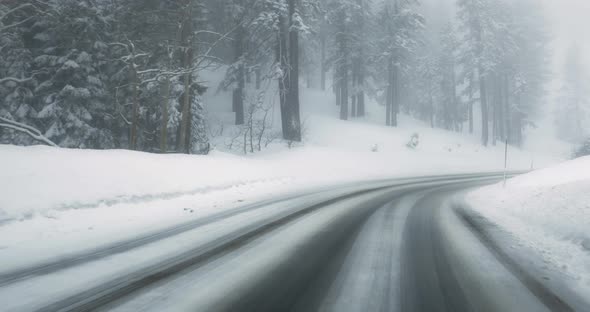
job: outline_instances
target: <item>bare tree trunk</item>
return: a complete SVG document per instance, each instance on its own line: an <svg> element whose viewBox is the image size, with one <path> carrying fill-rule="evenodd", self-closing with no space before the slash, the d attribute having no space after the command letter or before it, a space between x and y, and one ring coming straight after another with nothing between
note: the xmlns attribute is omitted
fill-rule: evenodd
<svg viewBox="0 0 590 312"><path fill-rule="evenodd" d="M132 151L137 149L137 135L138 131L139 109L139 83L137 74L134 62L131 67L130 65L132 92L132 122L130 132L129 147Z"/></svg>
<svg viewBox="0 0 590 312"><path fill-rule="evenodd" d="M244 44L243 39L244 35L244 31L242 26L238 26L236 30L236 35L234 41L234 50L235 56L234 61L238 64L236 82L236 86L233 91L233 95L232 100L233 102L232 107L234 108L235 116L235 124L240 125L244 124L244 100L245 78L245 69L243 56Z"/></svg>
<svg viewBox="0 0 590 312"><path fill-rule="evenodd" d="M256 67L255 74L255 84L256 90L260 90L262 81L262 72L261 65L259 65Z"/></svg>
<svg viewBox="0 0 590 312"><path fill-rule="evenodd" d="M182 109L181 111L182 115L180 129L179 148L179 152L185 153L189 154L189 146L188 142L190 138L190 122L191 90L191 73L184 74L184 91L182 99ZM185 56L185 65L189 65L189 53L187 52Z"/></svg>
<svg viewBox="0 0 590 312"><path fill-rule="evenodd" d="M182 114L180 126L179 141L179 152L188 154L190 150L191 119L190 117L192 72L190 70L192 66L192 44L191 36L193 35L192 18L192 3L188 0L188 4L185 9L185 14L181 32L181 47L183 54L182 67L187 71L184 75L184 92L182 102L181 114Z"/></svg>
<svg viewBox="0 0 590 312"><path fill-rule="evenodd" d="M353 94L351 97L351 109L350 116L353 118L357 116L357 99L358 99L355 93L353 93Z"/></svg>
<svg viewBox="0 0 590 312"><path fill-rule="evenodd" d="M321 60L320 68L321 74L321 90L324 91L326 90L326 75L327 71L326 66L326 40L327 42L326 33L326 27L325 22L323 17L320 32L320 38Z"/></svg>
<svg viewBox="0 0 590 312"><path fill-rule="evenodd" d="M511 111L510 106L510 93L508 76L504 74L504 81L503 79L504 89L504 109L503 120L505 131L505 137L509 140L511 140L511 130L510 115Z"/></svg>
<svg viewBox="0 0 590 312"><path fill-rule="evenodd" d="M161 114L162 114L161 118L160 141L160 151L163 153L167 152L167 145L168 133L167 131L168 127L169 113L168 109L169 105L170 89L170 79L166 76L161 83L160 95L161 93Z"/></svg>
<svg viewBox="0 0 590 312"><path fill-rule="evenodd" d="M353 118L357 116L357 104L358 96L357 98L358 92L358 59L355 58L353 61L352 68L352 75L351 79L352 85L351 105L351 109L350 116Z"/></svg>
<svg viewBox="0 0 590 312"><path fill-rule="evenodd" d="M359 69L357 79L358 77L357 85L359 89L357 95L358 99L357 100L357 116L361 117L365 116L365 103L364 82L364 64L361 57L359 60Z"/></svg>
<svg viewBox="0 0 590 312"><path fill-rule="evenodd" d="M287 99L287 113L286 118L287 132L283 132L284 139L292 141L301 142L300 104L299 99L299 31L295 25L294 18L297 13L297 0L289 0L289 72L289 81Z"/></svg>
<svg viewBox="0 0 590 312"><path fill-rule="evenodd" d="M514 144L519 147L521 147L523 142L522 127L522 117L521 113L516 110L515 109L512 113L513 126L512 128ZM516 101L517 107L520 107L521 103L521 95L520 93L516 95Z"/></svg>
<svg viewBox="0 0 590 312"><path fill-rule="evenodd" d="M336 101L336 105L339 106L341 105L341 94L340 81L336 81L333 85L333 91L335 94ZM333 78L336 80L340 80L340 78L335 78L337 77ZM334 72L339 72L339 69L336 71ZM336 76L335 74L334 76Z"/></svg>
<svg viewBox="0 0 590 312"><path fill-rule="evenodd" d="M340 54L341 58L339 62L340 80L339 84L341 93L340 100L340 120L348 120L349 116L348 97L349 99L349 80L348 47L346 43L346 39L343 34L346 34L346 21L342 19L341 24L341 34L339 37L339 46Z"/></svg>
<svg viewBox="0 0 590 312"><path fill-rule="evenodd" d="M278 78L280 107L281 121L282 130L283 136L288 131L287 124L287 98L290 76L288 72L287 37L285 21L283 14L279 11L279 16L278 20L279 26L277 38L276 56L278 65L281 71L282 75Z"/></svg>
<svg viewBox="0 0 590 312"><path fill-rule="evenodd" d="M480 66L479 72L479 76L480 98L481 105L482 123L482 144L487 147L489 140L489 122L488 113L487 96L486 81Z"/></svg>
<svg viewBox="0 0 590 312"><path fill-rule="evenodd" d="M392 68L392 79L391 77L392 85L392 94L391 92L392 100L391 98L392 106L392 111L391 124L394 128L398 126L398 115L400 110L399 95L399 69L397 66L397 61Z"/></svg>
<svg viewBox="0 0 590 312"><path fill-rule="evenodd" d="M398 113L400 112L399 93L399 77L398 58L397 51L392 51L394 54L391 60L391 88L391 114L392 112L391 121L391 126L396 127L398 126ZM394 0L394 14L396 17L399 13L399 0Z"/></svg>
<svg viewBox="0 0 590 312"><path fill-rule="evenodd" d="M498 137L501 141L505 141L506 137L506 132L504 118L505 113L504 112L505 104L504 102L505 98L504 94L505 92L503 80L503 75L499 75L497 82L497 92L498 100L497 99L498 110L497 120L498 126Z"/></svg>
<svg viewBox="0 0 590 312"><path fill-rule="evenodd" d="M492 118L492 145L496 145L497 138L499 133L498 122L498 102L499 98L497 95L497 86L496 79L498 78L494 74L489 81L490 98Z"/></svg>
<svg viewBox="0 0 590 312"><path fill-rule="evenodd" d="M388 62L388 76L387 74L388 83L386 93L386 123L387 127L392 125L393 107L393 61L390 59Z"/></svg>
<svg viewBox="0 0 590 312"><path fill-rule="evenodd" d="M469 133L472 134L473 134L474 130L474 120L473 103L474 105L473 96L473 90L470 90L469 100L468 109L468 115L469 129Z"/></svg>
<svg viewBox="0 0 590 312"><path fill-rule="evenodd" d="M361 117L365 115L364 98L364 88L365 80L364 73L365 67L364 69L365 63L363 62L364 56L364 51L365 47L361 45L358 49L357 54L358 52L356 63L357 68L356 71L356 87L355 91L357 100L356 101L356 116ZM359 14L358 19L359 27L360 32L363 33L367 31L365 24L365 18L363 14ZM356 3L361 10L363 9L363 0L357 0Z"/></svg>
<svg viewBox="0 0 590 312"><path fill-rule="evenodd" d="M428 93L429 91L428 98L429 98L428 103L428 115L429 121L431 128L434 128L435 127L434 120L434 102L432 88L430 80L429 82L429 88Z"/></svg>
<svg viewBox="0 0 590 312"><path fill-rule="evenodd" d="M340 97L341 101L340 106L340 119L343 120L348 120L349 115L348 106L348 99L349 95L348 84L348 69L346 64L342 64L341 74L342 80L340 84L341 95Z"/></svg>
<svg viewBox="0 0 590 312"><path fill-rule="evenodd" d="M456 88L455 63L454 62L451 66L449 74L451 78L451 82L449 93L450 91L451 103L451 123L453 131L459 132L459 120L460 120L459 116L457 99Z"/></svg>

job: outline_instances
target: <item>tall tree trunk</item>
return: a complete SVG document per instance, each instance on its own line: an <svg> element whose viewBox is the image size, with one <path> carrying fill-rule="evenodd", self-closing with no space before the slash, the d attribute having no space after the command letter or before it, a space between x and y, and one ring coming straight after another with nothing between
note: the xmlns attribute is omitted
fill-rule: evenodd
<svg viewBox="0 0 590 312"><path fill-rule="evenodd" d="M521 147L523 142L523 137L522 132L523 128L522 121L522 114L517 110L513 110L512 115L513 124L512 129L514 142L513 142L516 146ZM516 103L517 107L520 107L521 103L521 95L519 92L516 96Z"/></svg>
<svg viewBox="0 0 590 312"><path fill-rule="evenodd" d="M236 35L234 41L234 61L237 63L238 67L237 69L236 86L233 91L233 95L232 100L233 102L232 107L234 108L235 116L235 124L240 125L244 124L244 91L246 82L244 60L244 44L243 40L244 34L244 30L242 26L238 26L236 30Z"/></svg>
<svg viewBox="0 0 590 312"><path fill-rule="evenodd" d="M335 95L336 101L336 106L340 106L341 104L341 93L340 82L335 80L339 80L342 78L338 78L334 77L335 82L333 84L333 91ZM339 69L334 72L338 72L340 71ZM335 74L334 76L336 76Z"/></svg>
<svg viewBox="0 0 590 312"><path fill-rule="evenodd" d="M341 95L340 97L341 101L340 106L340 119L343 120L348 120L349 115L348 106L348 99L349 95L348 84L348 69L346 64L342 64L341 74L342 80L340 84Z"/></svg>
<svg viewBox="0 0 590 312"><path fill-rule="evenodd" d="M192 18L192 4L190 0L188 0L181 29L180 46L183 53L182 66L186 72L183 77L184 83L184 92L181 107L181 117L179 138L178 140L179 152L188 154L190 150L191 118L190 119L191 94L192 74L191 70L192 66L193 50L191 36L193 35Z"/></svg>
<svg viewBox="0 0 590 312"><path fill-rule="evenodd" d="M480 66L479 73L479 77L480 99L481 104L482 126L482 144L487 147L489 140L489 121L488 114L487 95L486 82L485 77L482 71L483 71Z"/></svg>
<svg viewBox="0 0 590 312"><path fill-rule="evenodd" d="M507 138L510 142L511 138L511 128L510 117L509 117L511 112L510 103L510 98L509 79L507 75L505 73L503 81L504 87L504 107L503 112L504 110L503 120L505 131L505 138Z"/></svg>
<svg viewBox="0 0 590 312"><path fill-rule="evenodd" d="M455 64L451 64L450 73L449 73L451 78L450 85L451 109L451 118L452 130L458 132L460 127L459 122L462 118L459 118L458 105L457 100L456 87Z"/></svg>
<svg viewBox="0 0 590 312"><path fill-rule="evenodd" d="M348 120L349 110L348 104L349 90L349 79L348 56L348 48L345 41L346 39L341 36L340 39L340 50L341 58L339 66L340 78L339 86L341 91L340 100L340 120ZM342 31L342 33L345 33L345 27Z"/></svg>
<svg viewBox="0 0 590 312"><path fill-rule="evenodd" d="M468 112L469 116L469 134L473 134L473 99L470 99L469 102Z"/></svg>
<svg viewBox="0 0 590 312"><path fill-rule="evenodd" d="M361 117L365 116L365 102L364 83L365 85L364 78L364 64L362 60L362 55L359 61L359 66L357 86L359 88L357 96L358 97L357 102L357 114L360 118Z"/></svg>
<svg viewBox="0 0 590 312"><path fill-rule="evenodd" d="M504 116L504 110L505 106L504 102L505 98L504 94L505 92L503 80L503 75L499 75L497 82L497 94L498 98L497 102L498 108L497 122L498 126L498 137L501 141L505 141L506 138Z"/></svg>
<svg viewBox="0 0 590 312"><path fill-rule="evenodd" d="M170 79L166 76L161 83L160 95L161 94L161 118L160 141L160 151L163 153L167 152L168 126L169 114L168 107L169 109L170 86Z"/></svg>
<svg viewBox="0 0 590 312"><path fill-rule="evenodd" d="M182 108L181 112L182 114L180 128L179 148L179 152L188 154L190 150L189 144L190 138L190 126L191 120L190 116L191 96L191 85L192 81L190 73L186 73L183 78L184 82L184 91L182 99ZM185 54L185 62L184 67L187 71L190 66L191 53L189 51L190 47Z"/></svg>
<svg viewBox="0 0 590 312"><path fill-rule="evenodd" d="M261 88L262 78L261 66L260 64L256 67L255 72L255 84L256 90L259 90Z"/></svg>
<svg viewBox="0 0 590 312"><path fill-rule="evenodd" d="M130 66L131 70L130 69L132 92L132 122L130 132L129 147L132 151L137 149L137 139L139 115L139 83L134 61L133 60L133 64Z"/></svg>
<svg viewBox="0 0 590 312"><path fill-rule="evenodd" d="M351 103L351 107L350 116L353 118L357 116L357 104L358 96L357 98L358 88L358 60L354 58L352 66L352 74L351 78L352 86Z"/></svg>
<svg viewBox="0 0 590 312"><path fill-rule="evenodd" d="M429 121L431 128L434 128L435 127L434 122L434 104L433 93L433 89L431 83L432 83L429 79L428 86L428 115Z"/></svg>
<svg viewBox="0 0 590 312"><path fill-rule="evenodd" d="M301 142L300 104L299 97L299 31L296 26L294 18L297 13L297 0L289 0L289 81L287 99L287 132L283 133L284 139L292 141Z"/></svg>
<svg viewBox="0 0 590 312"><path fill-rule="evenodd" d="M358 47L356 65L357 66L356 71L355 91L356 95L356 116L361 117L365 116L364 89L365 80L364 73L364 69L365 63L363 62L364 54L364 50L365 48L362 44ZM363 5L364 0L357 0L356 4L360 9L358 16L358 25L360 33L366 33L365 20L365 16L361 11L366 9Z"/></svg>
<svg viewBox="0 0 590 312"><path fill-rule="evenodd" d="M473 104L474 104L472 95L470 95L470 98L468 106L468 114L469 132L471 134L473 134L474 130L474 117Z"/></svg>
<svg viewBox="0 0 590 312"><path fill-rule="evenodd" d="M357 117L357 96L353 94L351 97L351 110L350 115L352 118Z"/></svg>
<svg viewBox="0 0 590 312"><path fill-rule="evenodd" d="M388 62L387 79L386 102L386 125L391 127L392 123L393 109L393 61L391 58Z"/></svg>
<svg viewBox="0 0 590 312"><path fill-rule="evenodd" d="M395 64L392 69L392 94L391 92L392 100L391 98L392 104L392 111L391 124L394 128L398 126L398 115L400 111L399 85L400 81L400 77L399 68L397 64L397 60L396 59Z"/></svg>
<svg viewBox="0 0 590 312"><path fill-rule="evenodd" d="M326 44L328 40L327 35L328 37L328 32L327 27L328 27L325 16L324 18L323 16L320 25L320 76L320 82L322 91L326 91L326 74L328 71L326 67Z"/></svg>
<svg viewBox="0 0 590 312"><path fill-rule="evenodd" d="M468 115L469 133L469 134L473 134L474 132L474 88L475 80L474 73L471 73L470 78L468 89L469 91Z"/></svg>
<svg viewBox="0 0 590 312"><path fill-rule="evenodd" d="M490 99L492 115L492 145L496 145L497 138L499 133L498 120L498 101L499 97L497 95L497 88L496 75L493 75L489 81L489 90L491 90L490 95Z"/></svg>
<svg viewBox="0 0 590 312"><path fill-rule="evenodd" d="M277 63L282 74L278 79L281 121L282 131L283 135L288 132L287 123L287 99L290 76L288 72L288 59L286 22L282 12L279 11L278 16L279 16L278 20L279 26L277 37L276 55Z"/></svg>
<svg viewBox="0 0 590 312"><path fill-rule="evenodd" d="M391 86L392 89L391 94L391 104L392 106L391 113L392 111L391 124L394 128L398 126L398 113L400 112L399 93L399 77L400 79L399 67L398 60L399 62L397 51L391 51L395 54L392 58L391 71L392 69ZM394 16L398 16L400 11L399 0L394 0Z"/></svg>
<svg viewBox="0 0 590 312"><path fill-rule="evenodd" d="M324 24L323 22L320 31L320 38L321 60L320 68L321 74L321 90L324 91L326 90L326 75L327 71L326 66L326 33Z"/></svg>

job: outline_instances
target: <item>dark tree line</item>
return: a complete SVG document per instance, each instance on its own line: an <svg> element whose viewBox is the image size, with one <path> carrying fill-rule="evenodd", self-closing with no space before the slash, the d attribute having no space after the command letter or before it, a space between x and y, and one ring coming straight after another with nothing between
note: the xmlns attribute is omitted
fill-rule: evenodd
<svg viewBox="0 0 590 312"><path fill-rule="evenodd" d="M0 39L2 46L0 61L0 96L2 100L0 115L5 118L38 129L49 139L64 147L91 148L125 148L136 150L206 154L209 149L207 122L201 96L208 89L198 81L202 70L230 63L236 123L244 123L244 95L245 81L253 67L260 85L262 66L275 62L256 53L275 40L280 72L275 75L281 90L284 138L288 140L301 140L298 89L298 67L299 25L298 2L292 1L136 0L125 1L105 0L27 0L0 2ZM22 136L12 128L2 127L0 141L21 144L31 144L32 136ZM227 53L226 45L233 46L233 60Z"/></svg>
<svg viewBox="0 0 590 312"><path fill-rule="evenodd" d="M248 123L249 106L248 97L253 92L276 90L279 100L283 139L290 141L301 141L300 85L325 90L331 87L339 107L339 117L344 120L365 116L369 98L383 105L383 122L389 126L397 126L400 112L425 120L432 126L454 131L473 132L480 128L484 145L506 139L519 145L542 99L549 66L546 50L547 38L542 17L534 0L511 1L499 0L457 0L457 18L449 16L443 25L433 24L421 14L420 2L413 0L4 0L0 4L0 116L12 124L0 123L0 142L31 144L37 138L15 129L14 123L39 130L39 134L61 146L81 148L118 148L159 152L208 153L209 133L202 95L211 91L202 83L204 70L226 70L225 77L219 88L231 93L236 126Z"/></svg>

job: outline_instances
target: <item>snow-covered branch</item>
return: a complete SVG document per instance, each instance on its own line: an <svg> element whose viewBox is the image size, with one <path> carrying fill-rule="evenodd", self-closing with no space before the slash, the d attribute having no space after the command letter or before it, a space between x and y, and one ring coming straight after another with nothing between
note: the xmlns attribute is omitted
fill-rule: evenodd
<svg viewBox="0 0 590 312"><path fill-rule="evenodd" d="M21 79L13 77L6 77L0 79L0 84L2 84L8 82L13 82L19 84L27 82L32 80L32 77Z"/></svg>
<svg viewBox="0 0 590 312"><path fill-rule="evenodd" d="M9 129L24 133L28 135L37 141L41 142L54 147L58 147L58 145L50 140L46 137L38 130L32 127L25 124L21 123L2 117L0 117L0 127Z"/></svg>
<svg viewBox="0 0 590 312"><path fill-rule="evenodd" d="M26 3L14 8L9 10L6 12L1 16L0 17L0 21L4 20L5 18L18 11L26 8L33 7L33 5L29 3Z"/></svg>

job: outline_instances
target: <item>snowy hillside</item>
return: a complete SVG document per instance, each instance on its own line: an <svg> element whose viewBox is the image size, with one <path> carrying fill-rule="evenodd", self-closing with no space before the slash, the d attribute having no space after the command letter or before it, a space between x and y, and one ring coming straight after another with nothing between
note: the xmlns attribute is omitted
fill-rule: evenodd
<svg viewBox="0 0 590 312"><path fill-rule="evenodd" d="M500 184L489 186L472 192L465 197L472 208L513 235L519 243L538 252L542 260L565 275L578 282L580 288L586 295L590 294L590 275L587 274L590 261L590 237L588 231L590 220L590 157L584 157L545 169L540 170L509 180L505 188Z"/></svg>
<svg viewBox="0 0 590 312"><path fill-rule="evenodd" d="M0 182L0 217L4 224L0 226L0 253L18 259L39 253L39 242L54 252L64 246L74 246L83 242L86 247L107 242L115 237L123 237L161 228L218 211L281 195L309 191L322 187L383 178L465 172L502 170L504 152L501 146L485 148L479 145L476 138L440 130L435 130L407 117L402 119L400 128L390 128L371 122L371 117L345 122L329 116L334 108L328 94L311 93L304 107L307 129L306 141L289 149L286 144L277 141L265 151L245 156L216 150L208 156L168 154L162 155L120 150L100 151L0 145L0 171L4 175ZM510 148L509 169L529 169L531 161L530 153ZM406 146L413 133L419 133L419 143L413 150ZM559 158L538 157L535 164L540 165L554 162Z"/></svg>
<svg viewBox="0 0 590 312"><path fill-rule="evenodd" d="M26 147L0 145L0 219L0 256L7 260L6 265L22 265L22 258L37 261L46 257L58 257L63 253L91 247L203 217L212 213L286 195L315 191L324 187L397 177L483 171L501 171L504 167L504 149L503 145L481 147L478 132L472 135L432 128L425 123L404 115L399 115L399 128L383 126L384 107L371 100L366 103L366 116L345 121L337 119L339 108L332 93L303 88L301 103L303 126L303 142L289 146L287 142L277 139L252 151L242 145L244 126L234 126L231 110L231 92L210 92L204 98L209 116L212 152L208 155L155 154L122 150L94 150L60 149L40 146ZM520 170L543 166L560 161L563 149L558 147L549 155L509 147L509 169ZM268 135L280 130L280 113L275 92L268 92L261 102L269 108ZM219 72L206 75L212 86L218 84L222 77ZM413 138L414 147L407 146Z"/></svg>
<svg viewBox="0 0 590 312"><path fill-rule="evenodd" d="M0 146L0 170L7 179L1 180L0 214L9 219L31 217L34 213L75 208L96 207L102 204L112 204L226 190L243 185L259 185L265 187L282 187L282 191L305 186L309 187L399 176L455 172L503 170L504 146L481 147L475 137L427 127L420 122L407 117L401 119L399 128L385 127L371 121L371 117L350 121L338 121L331 112L338 109L333 107L330 95L319 92L309 92L303 106L306 125L305 142L289 149L286 143L278 141L262 152L246 156L224 152L223 142L227 137L219 137L220 149L207 156L187 155L160 155L119 150L105 151L57 149L46 147L30 147ZM509 151L509 169L530 169L532 159L531 153L520 151L511 147ZM560 160L558 156L539 155L535 162L536 167ZM417 146L413 148L406 147L413 134L418 134ZM372 112L381 108L373 104Z"/></svg>

